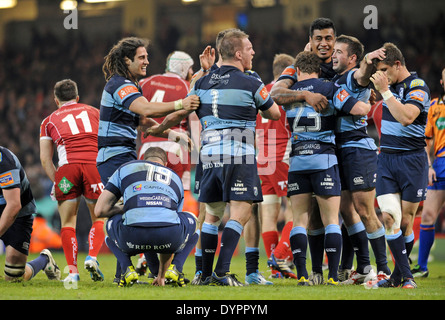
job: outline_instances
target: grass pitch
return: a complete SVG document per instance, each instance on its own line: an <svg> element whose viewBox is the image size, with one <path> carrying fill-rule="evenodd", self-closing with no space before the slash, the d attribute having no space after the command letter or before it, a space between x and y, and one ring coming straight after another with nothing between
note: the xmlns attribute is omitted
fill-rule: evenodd
<svg viewBox="0 0 445 320"><path fill-rule="evenodd" d="M222 287L195 286L179 287L168 286L164 287L155 287L148 285L136 285L126 288L118 288L112 284L115 268L115 257L111 254L103 254L98 257L101 269L105 277L105 282L94 282L90 279L89 274L82 266L86 255L79 253L80 279L77 288L66 288L62 282L48 280L42 271L35 278L28 282L18 283L8 283L4 281L3 272L0 278L0 300L154 300L159 301L164 300L175 301L175 305L193 301L212 301L218 303L222 301L233 301L231 302L250 300L250 303L259 302L289 300L445 300L445 262L439 261L429 263L430 277L417 279L418 289L408 290L399 288L381 289L367 289L362 286L326 286L298 287L294 279L273 279L274 285L270 286ZM245 261L243 253L233 257L231 271L238 275L239 280L244 282L245 268ZM184 272L187 278L192 279L195 271L194 256L189 256L184 267ZM62 252L56 252L52 254L62 271L62 279L67 276L67 270L64 274L66 263L65 258ZM266 260L263 256L260 260L260 269L267 278L270 274L266 265ZM4 254L0 258L0 270L4 265ZM29 260L35 259L36 255L30 255ZM140 280L146 280L145 275ZM136 264L136 256L133 263Z"/></svg>

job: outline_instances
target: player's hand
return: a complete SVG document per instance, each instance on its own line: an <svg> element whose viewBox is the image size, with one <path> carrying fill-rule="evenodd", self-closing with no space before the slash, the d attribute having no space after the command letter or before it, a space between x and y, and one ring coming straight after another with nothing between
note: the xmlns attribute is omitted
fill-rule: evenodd
<svg viewBox="0 0 445 320"><path fill-rule="evenodd" d="M165 286L165 277L162 278L158 276L156 277L155 278L152 283L153 286Z"/></svg>
<svg viewBox="0 0 445 320"><path fill-rule="evenodd" d="M50 195L51 200L56 201L57 201L57 200L55 196L55 183L53 183L53 184Z"/></svg>
<svg viewBox="0 0 445 320"><path fill-rule="evenodd" d="M315 93L311 92L308 91L304 100L318 112L321 113L328 107L328 101L326 97L319 93Z"/></svg>
<svg viewBox="0 0 445 320"><path fill-rule="evenodd" d="M189 111L193 111L197 109L200 105L200 100L198 96L196 95L192 95L183 99L182 102L183 109Z"/></svg>
<svg viewBox="0 0 445 320"><path fill-rule="evenodd" d="M162 133L165 130L163 130L161 125L159 123L158 125L154 125L146 129L144 133L143 132L143 137L146 138L150 135L156 136Z"/></svg>
<svg viewBox="0 0 445 320"><path fill-rule="evenodd" d="M381 61L385 59L386 57L386 49L382 48L380 48L365 55L366 63L368 64L372 64L375 58Z"/></svg>
<svg viewBox="0 0 445 320"><path fill-rule="evenodd" d="M433 185L434 182L437 181L436 174L435 170L431 167L429 167L428 178L429 178L428 180L428 184L429 186Z"/></svg>
<svg viewBox="0 0 445 320"><path fill-rule="evenodd" d="M200 61L201 68L205 70L208 70L214 65L216 57L216 53L215 49L210 46L207 46L204 50L199 57Z"/></svg>
<svg viewBox="0 0 445 320"><path fill-rule="evenodd" d="M183 148L187 149L190 153L194 146L192 139L185 133L181 132L177 132L173 130L172 129L169 133L169 140L171 140L175 142L180 144Z"/></svg>
<svg viewBox="0 0 445 320"><path fill-rule="evenodd" d="M380 71L377 71L372 75L370 79L374 85L374 86L378 92L382 93L388 90L388 81L387 77L384 72Z"/></svg>
<svg viewBox="0 0 445 320"><path fill-rule="evenodd" d="M377 95L374 89L370 89L370 95L369 102L372 106L373 105L376 103L377 99Z"/></svg>

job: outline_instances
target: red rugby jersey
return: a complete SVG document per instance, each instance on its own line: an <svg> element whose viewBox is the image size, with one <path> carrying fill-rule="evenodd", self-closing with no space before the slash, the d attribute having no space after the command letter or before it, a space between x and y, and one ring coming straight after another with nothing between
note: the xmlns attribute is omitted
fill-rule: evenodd
<svg viewBox="0 0 445 320"><path fill-rule="evenodd" d="M98 144L99 110L91 106L79 103L72 102L64 105L43 120L40 127L40 139L51 139L57 146L59 163L59 167L68 163L89 163L96 164L96 159L98 151Z"/></svg>
<svg viewBox="0 0 445 320"><path fill-rule="evenodd" d="M258 152L258 164L264 164L270 161L287 161L289 156L288 151L287 153L289 141L291 134L290 129L287 121L286 114L282 107L280 106L281 117L277 121L265 119L259 114L257 115L256 128L256 141ZM274 83L266 85L267 90L270 91Z"/></svg>
<svg viewBox="0 0 445 320"><path fill-rule="evenodd" d="M169 73L152 76L142 80L140 84L143 94L149 102L169 102L184 98L188 95L190 85L188 81L183 80L179 75ZM178 126L170 128L174 130L188 131L188 124L187 119L183 119ZM152 141L163 141L168 139L151 136L144 138L142 134L141 139L141 144ZM163 121L165 117L159 118L152 118L159 123Z"/></svg>

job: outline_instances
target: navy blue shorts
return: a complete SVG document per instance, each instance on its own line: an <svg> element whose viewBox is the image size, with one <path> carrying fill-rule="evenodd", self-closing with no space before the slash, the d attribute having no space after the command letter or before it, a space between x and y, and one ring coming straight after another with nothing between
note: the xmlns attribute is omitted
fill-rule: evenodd
<svg viewBox="0 0 445 320"><path fill-rule="evenodd" d="M203 203L220 202L228 202L232 200L239 201L248 201L259 202L263 201L261 186L261 182L258 175L258 171L256 162L249 164L242 162L242 165L235 161L242 161L239 157L237 160L218 162L202 163L202 174L199 186L200 191L198 201Z"/></svg>
<svg viewBox="0 0 445 320"><path fill-rule="evenodd" d="M342 190L348 190L353 191L374 189L376 186L377 159L378 159L377 151L360 148L350 147L337 149L337 156L339 164L339 168Z"/></svg>
<svg viewBox="0 0 445 320"><path fill-rule="evenodd" d="M395 154L380 152L378 159L377 179L376 192L376 196L387 194L401 193L401 200L415 203L425 200L427 186L428 184L428 161L426 152L423 150Z"/></svg>
<svg viewBox="0 0 445 320"><path fill-rule="evenodd" d="M134 255L145 252L168 253L175 253L181 251L190 237L197 231L196 218L191 213L183 212L179 212L178 215L181 224L157 227L128 226L123 224L122 215L115 215L107 221L107 234L121 250L129 255Z"/></svg>
<svg viewBox="0 0 445 320"><path fill-rule="evenodd" d="M5 247L10 246L20 252L27 256L29 252L29 247L31 239L31 235L33 230L33 223L34 219L33 215L28 215L28 216L16 218L16 219L9 229L0 238L4 243Z"/></svg>
<svg viewBox="0 0 445 320"><path fill-rule="evenodd" d="M101 181L105 187L109 179L118 168L122 165L130 161L137 160L136 152L130 152L119 154L107 160L108 161L102 162L97 164L97 168L101 178Z"/></svg>
<svg viewBox="0 0 445 320"><path fill-rule="evenodd" d="M325 170L310 172L289 172L288 179L288 189L287 196L308 193L314 193L315 195L326 196L341 196L341 185L338 167L339 166L335 165Z"/></svg>

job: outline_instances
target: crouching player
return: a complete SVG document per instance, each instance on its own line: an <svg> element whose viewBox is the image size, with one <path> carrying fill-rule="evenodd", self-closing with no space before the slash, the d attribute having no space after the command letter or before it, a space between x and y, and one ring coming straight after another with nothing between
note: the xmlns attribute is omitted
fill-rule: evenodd
<svg viewBox="0 0 445 320"><path fill-rule="evenodd" d="M5 264L4 272L6 281L26 281L32 279L39 271L44 270L47 276L51 280L59 280L61 273L49 250L44 249L36 259L27 263L27 259L33 224L33 214L36 214L36 204L31 190L29 181L24 170L17 157L8 149L0 146L0 238L4 243L6 251Z"/></svg>
<svg viewBox="0 0 445 320"><path fill-rule="evenodd" d="M95 212L96 217L110 217L106 224L107 236L105 242L116 257L121 267L122 272L119 287L129 286L138 281L138 276L131 261L131 256L143 253L155 252L160 254L160 260L158 276L154 280L153 285L164 286L165 282L167 269L171 271L177 271L176 276L170 275L179 285L183 285L182 267L188 255L198 240L196 215L181 211L184 199L184 192L181 180L177 174L167 167L167 156L164 150L158 147L150 147L144 154L144 160L135 160L121 166L110 178L96 205ZM123 196L123 206L113 206ZM168 269L171 263L175 268Z"/></svg>

